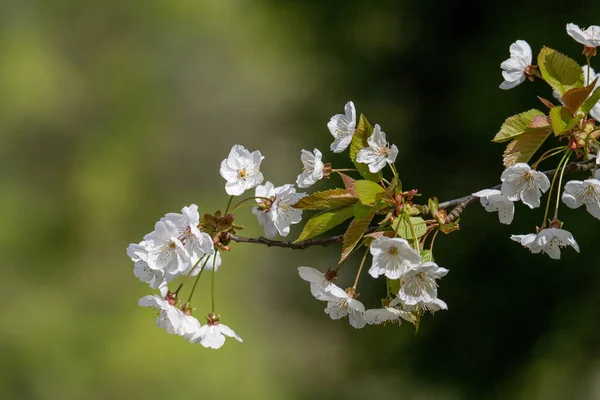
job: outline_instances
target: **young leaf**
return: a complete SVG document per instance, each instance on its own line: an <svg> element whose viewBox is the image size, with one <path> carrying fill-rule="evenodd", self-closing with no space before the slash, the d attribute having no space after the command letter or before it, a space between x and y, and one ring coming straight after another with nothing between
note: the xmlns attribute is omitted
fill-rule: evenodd
<svg viewBox="0 0 600 400"><path fill-rule="evenodd" d="M375 210L368 214L368 215L359 220L355 219L350 223L350 225L344 235L343 240L342 252L341 254L340 263L345 260L356 246L363 236L375 214Z"/></svg>
<svg viewBox="0 0 600 400"><path fill-rule="evenodd" d="M581 109L581 110L584 114L588 114L591 109L600 101L600 87L599 87L594 90L594 91L590 97L586 100Z"/></svg>
<svg viewBox="0 0 600 400"><path fill-rule="evenodd" d="M548 129L544 131L530 132L514 139L510 142L504 152L503 159L503 165L507 168L516 164L516 163L523 162L527 163L535 153L542 145L551 132L552 130Z"/></svg>
<svg viewBox="0 0 600 400"><path fill-rule="evenodd" d="M439 202L437 198L435 197L428 199L428 208L431 215L435 217L436 213L437 214L439 206Z"/></svg>
<svg viewBox="0 0 600 400"><path fill-rule="evenodd" d="M297 203L293 205L294 208L306 210L315 210L334 209L352 205L359 200L346 190L344 189L334 189L314 193L308 196L301 198Z"/></svg>
<svg viewBox="0 0 600 400"><path fill-rule="evenodd" d="M384 188L378 184L374 182L366 180L360 180L355 182L355 186L356 194L361 203L367 205L373 205L378 200L376 195L386 192Z"/></svg>
<svg viewBox="0 0 600 400"><path fill-rule="evenodd" d="M591 84L585 87L581 88L570 89L562 96L562 100L565 106L573 113L575 112L582 106L594 89L598 78L596 78Z"/></svg>
<svg viewBox="0 0 600 400"><path fill-rule="evenodd" d="M405 218L399 216L392 225L392 228L395 232L397 229L398 236L408 240L412 240L414 239L412 231L410 225ZM425 235L427 227L424 221L421 217L410 217L410 221L414 230L417 239Z"/></svg>
<svg viewBox="0 0 600 400"><path fill-rule="evenodd" d="M537 117L546 115L539 110L533 109L513 116L506 119L499 131L492 140L492 142L499 143L507 141L528 132L537 131L544 128L534 128L530 126L536 116Z"/></svg>
<svg viewBox="0 0 600 400"><path fill-rule="evenodd" d="M443 233L448 234L455 231L460 229L459 223L460 219L459 219L455 221L447 224L442 224L440 225L440 229Z"/></svg>
<svg viewBox="0 0 600 400"><path fill-rule="evenodd" d="M359 202L354 205L353 209L353 213L354 217L358 220L360 220L365 217L369 214L374 210L374 206L368 206Z"/></svg>
<svg viewBox="0 0 600 400"><path fill-rule="evenodd" d="M421 252L422 262L434 262L434 259L432 251L429 249L425 250L422 250Z"/></svg>
<svg viewBox="0 0 600 400"><path fill-rule="evenodd" d="M346 207L335 210L325 211L314 216L307 221L299 237L295 242L297 242L312 238L326 232L350 218L354 216L354 211L353 207Z"/></svg>
<svg viewBox="0 0 600 400"><path fill-rule="evenodd" d="M338 173L342 180L347 191L351 193L352 195L356 197L356 195L355 184L356 180L347 175L342 173L338 171L337 173Z"/></svg>
<svg viewBox="0 0 600 400"><path fill-rule="evenodd" d="M359 121L350 145L350 158L358 172L364 179L375 182L379 182L382 176L380 172L376 173L372 173L370 172L367 164L359 163L356 160L358 152L363 148L368 147L367 139L373 134L373 127L364 116L361 114Z"/></svg>
<svg viewBox="0 0 600 400"><path fill-rule="evenodd" d="M556 136L573 128L581 118L580 116L573 117L571 111L565 107L555 107L550 110L550 114L552 126L552 128Z"/></svg>
<svg viewBox="0 0 600 400"><path fill-rule="evenodd" d="M548 47L543 47L538 56L538 65L543 78L553 89L557 90L561 96L571 89L576 88L582 88L584 85L583 73L579 64L572 59Z"/></svg>

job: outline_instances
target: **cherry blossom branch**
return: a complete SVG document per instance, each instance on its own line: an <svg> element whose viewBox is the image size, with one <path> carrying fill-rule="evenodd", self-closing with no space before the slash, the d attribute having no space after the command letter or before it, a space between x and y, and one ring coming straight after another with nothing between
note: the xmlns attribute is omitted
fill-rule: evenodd
<svg viewBox="0 0 600 400"><path fill-rule="evenodd" d="M251 238L239 236L228 233L226 238L232 241L240 243L245 243L262 244L271 247L279 247L300 250L315 246L321 246L326 247L343 241L343 234L325 238L315 239L310 239L298 242L273 240L262 237L256 238ZM449 223L455 221L469 205L478 200L475 196L470 195L443 202L439 204L439 209L452 209L447 215L446 222ZM567 165L564 172L565 175L580 172L587 171L593 168L595 164L594 160L585 160L587 161L573 162ZM556 174L558 168L542 172L551 179ZM429 209L425 206L421 214L425 215L429 213ZM372 232L378 227L371 227L367 230L367 234ZM500 190L501 183L490 189Z"/></svg>

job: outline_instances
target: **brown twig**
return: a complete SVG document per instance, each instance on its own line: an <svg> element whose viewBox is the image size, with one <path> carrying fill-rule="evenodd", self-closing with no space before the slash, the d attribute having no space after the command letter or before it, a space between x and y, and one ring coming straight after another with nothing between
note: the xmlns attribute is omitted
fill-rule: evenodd
<svg viewBox="0 0 600 400"><path fill-rule="evenodd" d="M232 241L240 243L247 243L262 244L271 247L278 247L296 249L304 249L315 246L322 246L324 247L343 242L343 234L325 238L315 239L310 239L298 242L273 240L262 237L256 238L251 238L228 234L227 238ZM443 202L439 204L439 209L452 209L447 215L446 222L449 223L455 221L469 205L476 201L478 198L471 195ZM565 169L565 175L589 170L593 168L595 164L593 159L587 161L575 162L569 163ZM558 169L551 169L553 170L543 171L549 178L552 178ZM428 207L424 206L421 215L425 215L429 213ZM501 189L501 183L491 188L497 190ZM370 227L366 233L372 232L378 227Z"/></svg>

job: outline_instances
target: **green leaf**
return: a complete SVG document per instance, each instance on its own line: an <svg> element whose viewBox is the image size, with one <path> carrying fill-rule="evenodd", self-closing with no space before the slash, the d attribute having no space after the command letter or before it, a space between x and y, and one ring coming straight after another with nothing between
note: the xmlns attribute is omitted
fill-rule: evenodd
<svg viewBox="0 0 600 400"><path fill-rule="evenodd" d="M367 205L374 205L377 200L378 200L377 195L381 193L385 193L385 189L377 183L366 180L360 180L355 182L355 188L356 194L361 203Z"/></svg>
<svg viewBox="0 0 600 400"><path fill-rule="evenodd" d="M434 262L434 259L432 251L429 249L425 250L425 249L421 251L422 262Z"/></svg>
<svg viewBox="0 0 600 400"><path fill-rule="evenodd" d="M392 293L395 295L397 295L399 293L400 289L400 280L398 279L394 280L390 280L390 279L386 277L386 281L389 288L390 293Z"/></svg>
<svg viewBox="0 0 600 400"><path fill-rule="evenodd" d="M594 91L591 96L587 99L581 108L581 110L584 114L588 114L591 109L600 101L600 87L599 87L594 90Z"/></svg>
<svg viewBox="0 0 600 400"><path fill-rule="evenodd" d="M333 189L314 193L308 196L301 198L297 203L293 205L294 208L306 210L314 210L335 209L355 204L359 200L345 189Z"/></svg>
<svg viewBox="0 0 600 400"><path fill-rule="evenodd" d="M444 234L448 234L452 232L456 231L460 229L460 227L459 223L460 219L450 223L440 225L440 229Z"/></svg>
<svg viewBox="0 0 600 400"><path fill-rule="evenodd" d="M582 106L594 89L598 78L596 78L591 84L585 87L581 88L576 88L568 90L562 97L562 100L565 106L573 113L574 113Z"/></svg>
<svg viewBox="0 0 600 400"><path fill-rule="evenodd" d="M550 110L550 113L552 128L556 136L573 128L581 118L580 116L573 117L571 112L568 108L560 106L561 107L555 107Z"/></svg>
<svg viewBox="0 0 600 400"><path fill-rule="evenodd" d="M527 163L535 153L539 149L550 134L552 130L548 130L544 131L527 133L514 139L508 145L504 152L503 159L503 165L507 168L516 164L516 163L523 162Z"/></svg>
<svg viewBox="0 0 600 400"><path fill-rule="evenodd" d="M354 179L349 176L338 171L336 171L341 178L347 191L353 195L354 196L356 196L355 183L355 179Z"/></svg>
<svg viewBox="0 0 600 400"><path fill-rule="evenodd" d="M375 214L375 210L368 214L368 215L359 220L355 219L351 222L347 230L344 235L340 263L345 260L360 241L369 225Z"/></svg>
<svg viewBox="0 0 600 400"><path fill-rule="evenodd" d="M439 202L437 198L435 197L428 199L428 207L429 211L433 218L434 217L437 215L437 214L439 206Z"/></svg>
<svg viewBox="0 0 600 400"><path fill-rule="evenodd" d="M345 207L337 210L325 211L314 216L307 221L300 235L296 241L297 242L312 238L326 232L350 218L354 215L354 207Z"/></svg>
<svg viewBox="0 0 600 400"><path fill-rule="evenodd" d="M507 141L525 133L545 129L542 127L532 127L531 125L535 117L541 117L545 115L544 113L536 109L533 109L507 118L501 127L499 131L492 140L492 142L499 143Z"/></svg>
<svg viewBox="0 0 600 400"><path fill-rule="evenodd" d="M374 210L374 206L368 206L361 203L356 203L354 206L353 211L354 209L353 213L354 217L358 220L360 220L365 217Z"/></svg>
<svg viewBox="0 0 600 400"><path fill-rule="evenodd" d="M350 158L358 172L364 179L375 182L379 182L382 176L381 173L372 173L370 172L367 164L359 163L356 160L358 152L363 148L368 147L367 139L373 134L373 127L362 113L361 115L350 145Z"/></svg>
<svg viewBox="0 0 600 400"><path fill-rule="evenodd" d="M401 217L395 220L392 225L392 228L395 232L397 229L398 236L408 240L412 240L414 239L410 225L406 219ZM427 227L424 221L421 217L410 217L410 221L413 227L417 239L425 235Z"/></svg>
<svg viewBox="0 0 600 400"><path fill-rule="evenodd" d="M543 47L538 56L538 65L543 78L554 89L562 96L569 90L575 88L582 88L584 84L583 72L581 66L574 60L548 47Z"/></svg>

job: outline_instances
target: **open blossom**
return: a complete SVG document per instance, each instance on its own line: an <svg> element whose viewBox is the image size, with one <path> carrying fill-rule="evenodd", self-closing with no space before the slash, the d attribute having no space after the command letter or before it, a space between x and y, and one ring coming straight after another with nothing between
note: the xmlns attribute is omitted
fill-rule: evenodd
<svg viewBox="0 0 600 400"><path fill-rule="evenodd" d="M600 75L595 72L593 68L590 68L589 75L589 80L588 77L588 69L586 64L582 66L584 77L584 83L588 84L588 81L590 85L596 78L599 78L595 86L594 90L600 87ZM600 122L600 102L599 100L589 112L590 116L596 120Z"/></svg>
<svg viewBox="0 0 600 400"><path fill-rule="evenodd" d="M155 225L155 230L144 237L144 246L147 251L147 262L150 269L163 271L166 273L177 274L185 270L190 266L190 255L179 238L179 232L174 224L170 221L158 221Z"/></svg>
<svg viewBox="0 0 600 400"><path fill-rule="evenodd" d="M336 285L333 284L329 291L331 294L333 299L329 301L324 311L329 315L331 319L335 320L343 318L347 316L349 320L350 325L357 329L363 328L366 324L366 320L364 316L365 308L361 302L355 299L342 289Z"/></svg>
<svg viewBox="0 0 600 400"><path fill-rule="evenodd" d="M566 30L569 36L570 36L579 43L584 45L584 54L587 56L592 56L596 54L596 47L600 45L600 26L591 26L586 29L582 29L577 25L572 23L566 24Z"/></svg>
<svg viewBox="0 0 600 400"><path fill-rule="evenodd" d="M402 238L390 238L383 236L373 240L370 246L370 251L373 258L372 265L369 270L369 274L376 279L379 275L384 275L390 279L399 279L410 267L418 266L421 262L421 256L409 245L408 241Z"/></svg>
<svg viewBox="0 0 600 400"><path fill-rule="evenodd" d="M263 182L263 175L259 170L261 162L264 158L258 150L251 153L243 146L239 145L234 145L231 150L228 158L223 160L221 164L220 171L221 176L227 181L225 188L226 192L230 195L237 196L241 195L245 191L254 187Z"/></svg>
<svg viewBox="0 0 600 400"><path fill-rule="evenodd" d="M549 228L541 230L538 234L512 235L511 239L520 243L531 251L531 252L536 254L541 252L547 254L554 259L560 259L560 247L572 246L579 253L579 247L571 233L565 230L556 228Z"/></svg>
<svg viewBox="0 0 600 400"><path fill-rule="evenodd" d="M531 48L527 42L522 40L518 40L510 45L510 58L504 61L501 65L504 81L500 86L501 89L512 89L526 80L528 69L532 62L532 52Z"/></svg>
<svg viewBox="0 0 600 400"><path fill-rule="evenodd" d="M356 112L354 103L351 101L345 104L345 114L338 114L333 116L328 123L327 126L334 138L334 141L329 148L335 153L339 153L345 150L351 142L356 126Z"/></svg>
<svg viewBox="0 0 600 400"><path fill-rule="evenodd" d="M291 225L301 222L302 214L302 210L293 208L292 205L296 203L307 194L297 192L292 184L287 184L276 188L271 182L266 182L265 185L258 185L255 192L256 197L260 197L265 199L256 199L261 206L253 208L252 212L257 216L259 223L264 228L266 237L270 238L274 237L277 233L284 237L289 234Z"/></svg>
<svg viewBox="0 0 600 400"><path fill-rule="evenodd" d="M395 161L398 154L398 150L396 146L392 144L391 147L386 140L386 134L381 130L379 125L376 124L372 135L366 140L369 146L362 149L358 152L356 160L357 162L367 164L371 173L376 173L385 167L386 163L393 164Z"/></svg>
<svg viewBox="0 0 600 400"><path fill-rule="evenodd" d="M489 189L485 189L472 194L474 196L480 198L480 202L487 212L498 212L500 222L504 224L511 224L514 216L514 203L510 200L499 190Z"/></svg>
<svg viewBox="0 0 600 400"><path fill-rule="evenodd" d="M432 262L426 262L418 266L410 269L403 275L404 284L401 287L397 297L398 301L408 309L430 310L435 311L439 309L447 309L446 303L438 298L437 285L436 280L444 276L448 273L447 269L441 268L436 264Z"/></svg>
<svg viewBox="0 0 600 400"><path fill-rule="evenodd" d="M146 296L139 300L138 305L145 307L153 308L159 311L159 313L156 322L159 327L166 329L167 333L172 334L176 334L187 338L196 333L200 327L199 321L195 318L189 315L184 314L180 309L172 305L166 300L157 295L153 295L151 296Z"/></svg>
<svg viewBox="0 0 600 400"><path fill-rule="evenodd" d="M189 343L198 343L206 348L219 349L225 342L226 337L230 337L234 338L239 342L243 341L241 337L230 328L228 326L221 323L217 320L213 320L209 318L208 323L199 328L191 338Z"/></svg>
<svg viewBox="0 0 600 400"><path fill-rule="evenodd" d="M369 325L378 325L388 323L394 323L401 324L403 319L411 323L415 323L413 316L408 312L393 306L390 302L390 306L377 309L371 309L367 310L364 314L365 319ZM398 301L393 305L397 305L400 303Z"/></svg>
<svg viewBox="0 0 600 400"><path fill-rule="evenodd" d="M198 229L199 219L198 206L193 204L188 207L183 207L181 214L175 213L169 213L160 220L164 222L169 221L173 223L177 229L183 244L190 256L190 263L193 265L206 254L210 255L214 254L214 246L212 238L207 233L202 232Z"/></svg>
<svg viewBox="0 0 600 400"><path fill-rule="evenodd" d="M532 170L528 164L524 163L518 163L508 168L502 173L501 178L502 183L501 190L502 194L512 201L516 201L521 200L532 209L540 206L540 200L542 193L545 193L550 187L550 182L546 175L538 171Z"/></svg>
<svg viewBox="0 0 600 400"><path fill-rule="evenodd" d="M316 147L313 152L305 150L301 150L301 160L303 164L303 172L298 175L296 183L301 188L308 188L324 177L324 165L322 161L322 153Z"/></svg>
<svg viewBox="0 0 600 400"><path fill-rule="evenodd" d="M312 295L318 300L325 301L329 301L335 298L329 293L334 284L328 279L328 274L319 271L313 268L304 266L298 267L298 272L301 278L306 281L310 283L310 287Z"/></svg>
<svg viewBox="0 0 600 400"><path fill-rule="evenodd" d="M597 179L588 179L583 181L578 181L574 180L567 183L562 196L562 201L569 207L574 209L584 205L586 206L586 210L596 218L600 219L600 181Z"/></svg>

